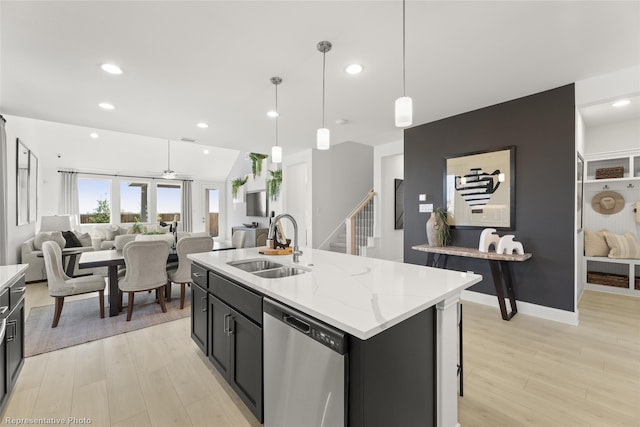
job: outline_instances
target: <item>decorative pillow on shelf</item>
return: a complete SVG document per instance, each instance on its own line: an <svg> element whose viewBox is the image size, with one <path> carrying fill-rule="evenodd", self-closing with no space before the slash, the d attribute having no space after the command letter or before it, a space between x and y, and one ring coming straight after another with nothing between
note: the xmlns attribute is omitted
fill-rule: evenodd
<svg viewBox="0 0 640 427"><path fill-rule="evenodd" d="M601 230L596 233L591 232L590 230L585 228L584 231L584 246L585 256L599 256L606 257L609 255L610 249L605 238L605 234L607 233L607 230Z"/></svg>
<svg viewBox="0 0 640 427"><path fill-rule="evenodd" d="M42 249L42 244L46 241L53 241L57 243L62 250L65 246L66 242L61 232L57 231L53 232L41 232L36 235L34 239L34 249L41 251Z"/></svg>
<svg viewBox="0 0 640 427"><path fill-rule="evenodd" d="M618 235L610 233L605 234L606 241L610 248L608 256L610 258L633 259L640 259L640 245L637 241L635 236L632 232L628 232L623 235Z"/></svg>
<svg viewBox="0 0 640 427"><path fill-rule="evenodd" d="M74 233L73 231L63 231L62 233L63 237L65 240L65 247L67 248L78 247L82 247L82 244Z"/></svg>

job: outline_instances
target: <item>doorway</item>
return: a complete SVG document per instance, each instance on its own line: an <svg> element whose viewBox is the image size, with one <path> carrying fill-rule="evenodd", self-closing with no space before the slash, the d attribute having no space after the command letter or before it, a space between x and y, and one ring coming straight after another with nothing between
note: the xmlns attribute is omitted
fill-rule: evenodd
<svg viewBox="0 0 640 427"><path fill-rule="evenodd" d="M214 188L205 188L204 201L205 208L204 215L205 230L211 237L219 237L219 228L220 196L219 190Z"/></svg>

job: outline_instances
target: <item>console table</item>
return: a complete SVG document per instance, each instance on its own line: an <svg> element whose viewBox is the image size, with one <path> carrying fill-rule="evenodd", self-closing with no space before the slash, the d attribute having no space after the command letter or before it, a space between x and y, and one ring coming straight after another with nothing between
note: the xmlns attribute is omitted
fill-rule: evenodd
<svg viewBox="0 0 640 427"><path fill-rule="evenodd" d="M489 263L498 300L502 317L506 321L510 320L517 312L516 301L514 291L514 283L513 276L511 272L510 262L520 262L525 261L532 257L532 253L518 254L500 254L493 252L482 252L477 249L452 246L447 246L439 247L426 244L413 246L411 249L428 253L427 258L427 265L436 267L437 261L434 256L437 254L444 256L442 268L446 268L446 264L449 256L454 256L481 259L486 259ZM505 300L505 288L510 301L511 313L507 312Z"/></svg>

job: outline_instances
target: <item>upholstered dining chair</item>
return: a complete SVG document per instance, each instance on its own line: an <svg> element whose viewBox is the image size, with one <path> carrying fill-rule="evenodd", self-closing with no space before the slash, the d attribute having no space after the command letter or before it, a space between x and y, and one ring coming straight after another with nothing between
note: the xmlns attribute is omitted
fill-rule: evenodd
<svg viewBox="0 0 640 427"><path fill-rule="evenodd" d="M198 237L185 237L179 240L176 246L176 250L178 258L178 269L169 273L168 295L171 295L171 282L181 284L180 295L180 309L184 308L185 293L187 284L191 283L191 260L187 258L187 254L212 251L213 245L213 240L210 236Z"/></svg>
<svg viewBox="0 0 640 427"><path fill-rule="evenodd" d="M170 247L163 241L134 241L126 244L123 248L123 256L125 261L126 269L125 276L117 281L120 292L128 292L128 298L127 321L131 320L133 309L135 292L156 290L158 301L160 304L162 312L166 312L166 308L164 298L164 289L168 279L166 269L166 265Z"/></svg>
<svg viewBox="0 0 640 427"><path fill-rule="evenodd" d="M62 264L62 254L60 246L56 243L52 241L45 241L42 246L44 260L47 276L49 295L55 298L55 310L52 324L52 328L57 327L63 307L65 297L93 292L99 292L100 317L104 319L104 292L106 285L104 278L102 276L94 275L71 278L65 274Z"/></svg>
<svg viewBox="0 0 640 427"><path fill-rule="evenodd" d="M232 239L232 244L234 248L238 249L243 248L245 247L246 237L246 232L241 230L240 230L233 232Z"/></svg>

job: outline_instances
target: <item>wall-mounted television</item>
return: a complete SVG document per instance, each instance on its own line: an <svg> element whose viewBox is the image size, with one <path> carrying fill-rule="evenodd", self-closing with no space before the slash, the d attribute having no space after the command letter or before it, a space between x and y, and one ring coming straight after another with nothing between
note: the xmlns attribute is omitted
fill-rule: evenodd
<svg viewBox="0 0 640 427"><path fill-rule="evenodd" d="M267 195L265 190L260 190L262 191L248 192L246 194L246 216L259 217L268 217L268 202Z"/></svg>

